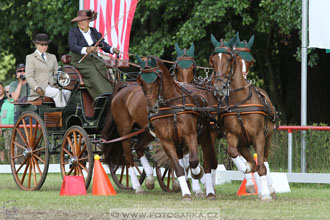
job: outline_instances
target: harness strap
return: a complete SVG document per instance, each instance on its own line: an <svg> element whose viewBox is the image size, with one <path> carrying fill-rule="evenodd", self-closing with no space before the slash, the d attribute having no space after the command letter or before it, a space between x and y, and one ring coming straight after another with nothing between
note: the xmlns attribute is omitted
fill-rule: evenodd
<svg viewBox="0 0 330 220"><path fill-rule="evenodd" d="M104 144L112 143L124 140L139 134L144 132L146 129L147 128L143 128L139 130L124 136L114 139L110 140L100 139L99 143Z"/></svg>
<svg viewBox="0 0 330 220"><path fill-rule="evenodd" d="M249 141L249 137L247 132L243 124L243 122L241 116L239 112L236 113L236 114L240 123L242 132L243 140L243 141L246 140L246 144L248 145Z"/></svg>

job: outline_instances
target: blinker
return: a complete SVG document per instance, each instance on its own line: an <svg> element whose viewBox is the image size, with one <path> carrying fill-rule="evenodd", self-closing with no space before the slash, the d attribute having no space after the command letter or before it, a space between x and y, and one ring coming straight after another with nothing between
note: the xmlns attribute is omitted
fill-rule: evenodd
<svg viewBox="0 0 330 220"><path fill-rule="evenodd" d="M146 83L151 83L155 82L155 80L159 77L157 76L159 75L154 72L141 72L140 75L141 80L142 80Z"/></svg>

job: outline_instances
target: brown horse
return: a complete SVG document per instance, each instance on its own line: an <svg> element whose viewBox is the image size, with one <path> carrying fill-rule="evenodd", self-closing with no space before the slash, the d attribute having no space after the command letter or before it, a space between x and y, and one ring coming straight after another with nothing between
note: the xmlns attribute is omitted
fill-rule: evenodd
<svg viewBox="0 0 330 220"><path fill-rule="evenodd" d="M107 116L107 122L102 132L103 138L109 140L125 136L131 133L133 128L146 128L148 124L147 105L145 97L139 85L135 84L125 84L122 83L117 85L114 91L111 105L112 107ZM103 144L103 151L106 161L110 167L114 165L114 171L118 170L124 163L126 167L126 173L129 173L131 178L132 186L136 193L142 193L143 190L138 180L134 168L134 162L132 154L132 138L128 138L118 142ZM153 170L144 154L145 148L153 139L149 132L146 131L139 135L138 141L134 146L135 151L140 159L147 177L146 182L147 189L152 189L154 186ZM175 65L174 70L177 77L185 82L185 80L193 79L194 73L195 65L181 68L181 65ZM184 57L190 57L188 58L179 59L180 54L178 54L178 60L176 64L185 60L193 60L194 49L193 46L188 50L184 50L187 52ZM129 180L123 178L119 180L119 185L123 185L123 181L126 181L125 188L129 188ZM124 161L117 161L121 158L124 153ZM170 187L168 184L166 187Z"/></svg>
<svg viewBox="0 0 330 220"><path fill-rule="evenodd" d="M190 200L191 196L185 178L185 172L179 161L179 157L185 149L182 148L187 147L189 151L189 163L193 178L200 179L203 175L203 169L199 164L198 151L197 128L200 115L195 109L202 106L209 105L214 103L205 103L206 100L212 100L216 101L211 93L206 90L199 89L194 85L185 83L184 86L173 79L165 65L156 57L149 57L145 62L138 58L141 67L138 79L146 96L148 107L149 117L156 134L160 141L164 150L172 162L181 187L182 195L184 200ZM205 174L206 190L207 197L211 199L215 199L214 187L213 189L211 173ZM211 168L208 153L211 153L206 149L202 148L204 159L204 166Z"/></svg>
<svg viewBox="0 0 330 220"><path fill-rule="evenodd" d="M268 97L262 93L245 80L242 71L242 62L237 54L233 53L232 49L236 42L236 36L229 42L222 41L218 42L212 34L211 39L215 47L215 52L211 55L210 60L213 65L215 73L215 77L214 86L218 94L225 97L221 107L225 108L220 117L222 118L225 130L226 137L228 144L228 153L232 158L235 164L241 172L247 173L253 171L257 171L260 176L260 188L257 190L261 192L261 199L266 200L271 199L266 176L267 171L264 158L267 157L269 148L271 144L272 133L276 116L275 110ZM245 149L252 144L258 156L258 167L247 149ZM245 158L250 163L246 163L239 154L240 150L244 150Z"/></svg>

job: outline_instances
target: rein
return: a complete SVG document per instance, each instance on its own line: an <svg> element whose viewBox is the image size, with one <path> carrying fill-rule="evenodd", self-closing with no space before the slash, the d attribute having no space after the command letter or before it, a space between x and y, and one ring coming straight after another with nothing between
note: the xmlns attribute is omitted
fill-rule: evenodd
<svg viewBox="0 0 330 220"><path fill-rule="evenodd" d="M146 132L146 128L143 128L139 130L131 133L127 135L117 138L110 140L100 139L99 143L101 144L105 144L112 143L124 140L137 135L144 132L145 130Z"/></svg>

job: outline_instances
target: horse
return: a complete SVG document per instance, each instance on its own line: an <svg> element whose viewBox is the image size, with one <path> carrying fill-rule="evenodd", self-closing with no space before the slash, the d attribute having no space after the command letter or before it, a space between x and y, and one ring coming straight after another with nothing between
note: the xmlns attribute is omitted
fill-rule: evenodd
<svg viewBox="0 0 330 220"><path fill-rule="evenodd" d="M200 114L195 109L205 104L205 100L210 100L209 96L213 97L213 94L205 90L200 90L194 84L180 83L175 81L166 67L160 59L151 55L143 62L138 56L137 59L141 67L138 80L146 97L148 105L148 109L150 121L154 129L156 135L159 139L162 146L167 155L171 159L175 172L180 184L182 195L182 200L191 200L191 195L185 177L185 171L179 162L179 158L183 153L183 147L187 147L189 151L189 163L192 177L199 180L204 174L206 185L205 183L207 199L215 199L215 194L212 182L211 173L204 173L202 168L199 163L198 153L197 149L198 145L197 134L197 127ZM209 154L209 150L202 147L204 159L204 166L210 167Z"/></svg>
<svg viewBox="0 0 330 220"><path fill-rule="evenodd" d="M142 129L147 127L148 123L147 105L145 97L139 85L133 84L120 83L116 87L114 91L109 113L106 118L105 126L102 131L103 138L108 140L126 136L131 133L133 128L137 128ZM136 193L143 193L143 190L134 170L134 163L132 155L132 138L122 139L122 142L104 143L102 148L105 160L110 166L115 164L116 165L114 170L116 171L122 163L125 163L129 174L131 178L132 186ZM154 139L147 130L138 136L138 142L133 146L136 152L146 173L147 178L145 183L148 189L153 189L154 185L153 170L146 157L144 154L145 147ZM179 79L184 81L190 79L194 74L194 66L186 68L181 68L180 65L175 65L173 69L174 69L176 75ZM189 50L185 50L186 52L185 57L191 57L188 59L193 60L194 46L192 45ZM195 192L201 192L199 185L195 185ZM123 153L125 161L118 161ZM173 184L173 189L177 188L175 181ZM167 169L164 174L165 176L167 172L171 173ZM128 179L126 179L126 185L128 185ZM181 57L180 53L177 58ZM176 63L183 61L180 60ZM169 185L165 187L169 188Z"/></svg>
<svg viewBox="0 0 330 220"><path fill-rule="evenodd" d="M228 152L238 169L244 173L255 172L257 171L260 177L260 182L258 185L258 191L261 192L260 196L262 200L271 200L266 174L267 174L267 169L264 163L268 155L268 151L271 144L272 134L276 117L275 109L271 103L269 97L260 91L245 80L242 71L242 61L237 54L233 52L237 39L236 35L229 43L222 40L219 43L212 34L210 39L215 47L214 51L210 57L210 61L213 66L215 74L214 86L218 94L225 98L221 105L223 109L219 116L223 122L224 128L228 145ZM246 147L252 144L258 156L257 159L258 167ZM238 154L244 152L245 159Z"/></svg>

